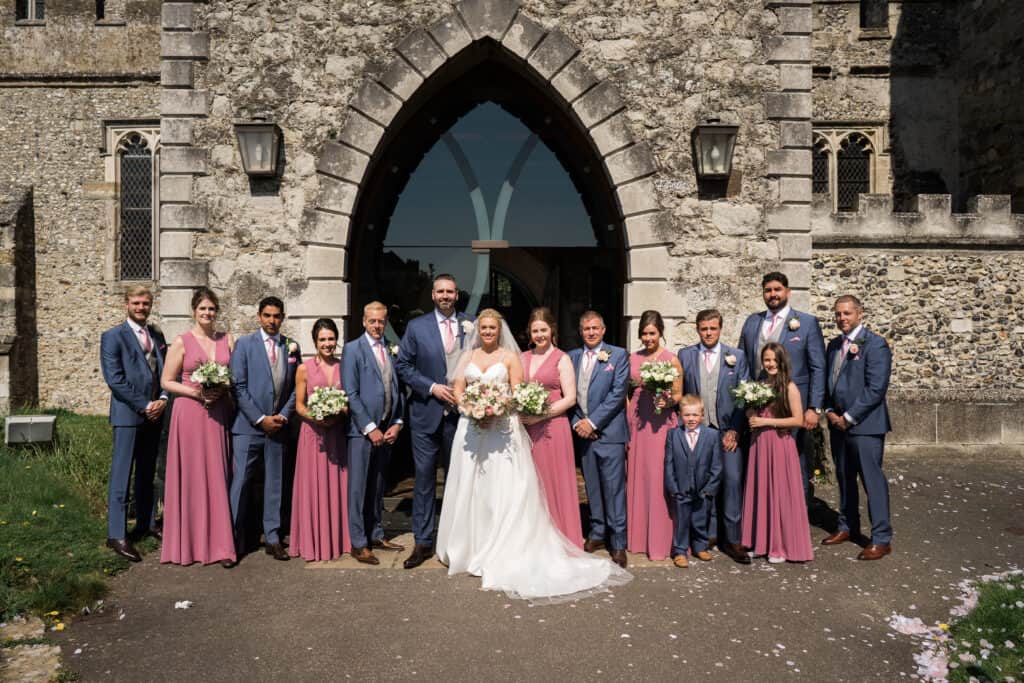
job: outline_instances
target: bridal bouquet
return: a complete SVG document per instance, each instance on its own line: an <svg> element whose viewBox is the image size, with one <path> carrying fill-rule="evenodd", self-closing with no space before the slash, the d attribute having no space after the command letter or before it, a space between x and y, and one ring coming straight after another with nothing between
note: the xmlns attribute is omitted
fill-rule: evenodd
<svg viewBox="0 0 1024 683"><path fill-rule="evenodd" d="M539 382L530 382L517 385L513 391L513 399L515 410L522 414L536 416L542 415L549 406L548 396L548 392Z"/></svg>
<svg viewBox="0 0 1024 683"><path fill-rule="evenodd" d="M212 361L208 361L198 366L190 375L192 381L196 382L205 388L224 387L230 386L232 378L229 367Z"/></svg>
<svg viewBox="0 0 1024 683"><path fill-rule="evenodd" d="M756 381L743 381L729 391L734 400L737 407L742 408L748 408L760 409L770 404L776 398L775 393L771 387L766 384Z"/></svg>
<svg viewBox="0 0 1024 683"><path fill-rule="evenodd" d="M469 384L463 393L458 407L461 414L477 423L494 416L501 416L509 414L513 407L513 398L508 384L482 381L477 381Z"/></svg>
<svg viewBox="0 0 1024 683"><path fill-rule="evenodd" d="M315 419L321 421L339 414L348 404L348 396L343 390L329 386L322 386L315 389L307 401L307 405L310 415Z"/></svg>
<svg viewBox="0 0 1024 683"><path fill-rule="evenodd" d="M679 378L679 372L670 361L649 361L642 364L640 370L641 385L656 396L669 393L675 380ZM655 413L661 415L661 408L655 407Z"/></svg>

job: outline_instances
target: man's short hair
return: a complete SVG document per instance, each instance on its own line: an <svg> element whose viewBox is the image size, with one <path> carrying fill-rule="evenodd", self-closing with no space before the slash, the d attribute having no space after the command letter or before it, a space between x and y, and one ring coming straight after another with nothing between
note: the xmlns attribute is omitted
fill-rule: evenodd
<svg viewBox="0 0 1024 683"><path fill-rule="evenodd" d="M124 299L126 303L132 298L136 297L145 296L149 298L152 303L153 297L151 290L147 287L143 285L133 285L126 288L124 294Z"/></svg>
<svg viewBox="0 0 1024 683"><path fill-rule="evenodd" d="M762 288L770 282L780 282L785 288L789 288L788 278L783 272L773 271L764 275L762 279Z"/></svg>
<svg viewBox="0 0 1024 683"><path fill-rule="evenodd" d="M584 322L593 319L599 319L603 326L605 322L602 315L596 311L588 309L581 314L579 321L581 328Z"/></svg>
<svg viewBox="0 0 1024 683"><path fill-rule="evenodd" d="M696 319L696 326L705 321L717 319L720 327L723 325L723 315L716 309L705 309L698 312Z"/></svg>
<svg viewBox="0 0 1024 683"><path fill-rule="evenodd" d="M273 306L279 308L283 316L285 310L284 303L280 298L273 296L268 296L261 299L258 305L258 312L261 313L268 306Z"/></svg>
<svg viewBox="0 0 1024 683"><path fill-rule="evenodd" d="M376 300L368 303L363 307L363 312L364 318L372 311L383 311L385 317L387 317L388 311L387 307L381 302Z"/></svg>
<svg viewBox="0 0 1024 683"><path fill-rule="evenodd" d="M440 280L446 280L451 281L457 290L458 288L457 282L455 276L449 273L441 273L434 276L432 280L432 290L436 284Z"/></svg>
<svg viewBox="0 0 1024 683"><path fill-rule="evenodd" d="M846 294L839 297L835 300L834 306L843 303L852 303L857 311L863 311L863 305L859 298L851 294Z"/></svg>

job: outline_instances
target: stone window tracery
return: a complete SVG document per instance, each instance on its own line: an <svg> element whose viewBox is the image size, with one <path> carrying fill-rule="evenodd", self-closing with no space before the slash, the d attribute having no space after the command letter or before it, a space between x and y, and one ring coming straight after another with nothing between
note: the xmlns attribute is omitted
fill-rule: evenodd
<svg viewBox="0 0 1024 683"><path fill-rule="evenodd" d="M155 281L157 256L159 177L159 129L154 122L151 127L124 125L107 125L105 129L106 179L111 189L108 202L108 218L110 226L108 246L108 277L125 281Z"/></svg>
<svg viewBox="0 0 1024 683"><path fill-rule="evenodd" d="M826 195L832 212L856 212L860 194L881 192L889 194L889 157L884 125L871 126L854 124L823 124L815 126L812 156L812 192L817 195Z"/></svg>

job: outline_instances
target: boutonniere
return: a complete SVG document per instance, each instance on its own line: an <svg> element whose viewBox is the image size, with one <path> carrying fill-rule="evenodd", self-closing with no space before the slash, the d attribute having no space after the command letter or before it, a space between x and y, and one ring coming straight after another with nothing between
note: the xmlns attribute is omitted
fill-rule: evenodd
<svg viewBox="0 0 1024 683"><path fill-rule="evenodd" d="M858 356L860 351L860 345L866 342L866 338L862 337L857 337L850 346L848 350L849 355Z"/></svg>
<svg viewBox="0 0 1024 683"><path fill-rule="evenodd" d="M298 347L297 343L293 341L286 337L283 340L287 348L289 354L293 354L298 351Z"/></svg>
<svg viewBox="0 0 1024 683"><path fill-rule="evenodd" d="M603 349L596 353L596 357L598 361L603 363L608 361L610 357L610 353Z"/></svg>
<svg viewBox="0 0 1024 683"><path fill-rule="evenodd" d="M795 331L800 329L800 320L796 317L792 317L788 323L788 327L791 331Z"/></svg>
<svg viewBox="0 0 1024 683"><path fill-rule="evenodd" d="M725 364L730 367L734 367L737 362L736 356L732 354L729 354L724 357Z"/></svg>
<svg viewBox="0 0 1024 683"><path fill-rule="evenodd" d="M399 353L399 345L397 344L392 344L390 345L389 346L389 351L392 356L396 356L397 357Z"/></svg>
<svg viewBox="0 0 1024 683"><path fill-rule="evenodd" d="M474 328L473 323L467 320L463 320L461 324L461 328L464 334L468 334L473 332Z"/></svg>

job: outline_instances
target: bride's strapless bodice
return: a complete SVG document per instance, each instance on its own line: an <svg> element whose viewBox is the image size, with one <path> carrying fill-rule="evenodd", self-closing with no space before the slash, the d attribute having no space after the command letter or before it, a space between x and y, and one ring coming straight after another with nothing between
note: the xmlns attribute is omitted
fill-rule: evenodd
<svg viewBox="0 0 1024 683"><path fill-rule="evenodd" d="M488 367L487 371L481 371L479 367L474 362L470 362L467 366L465 372L466 380L470 382L483 380L490 382L508 382L508 373L507 368L503 362L498 362Z"/></svg>

